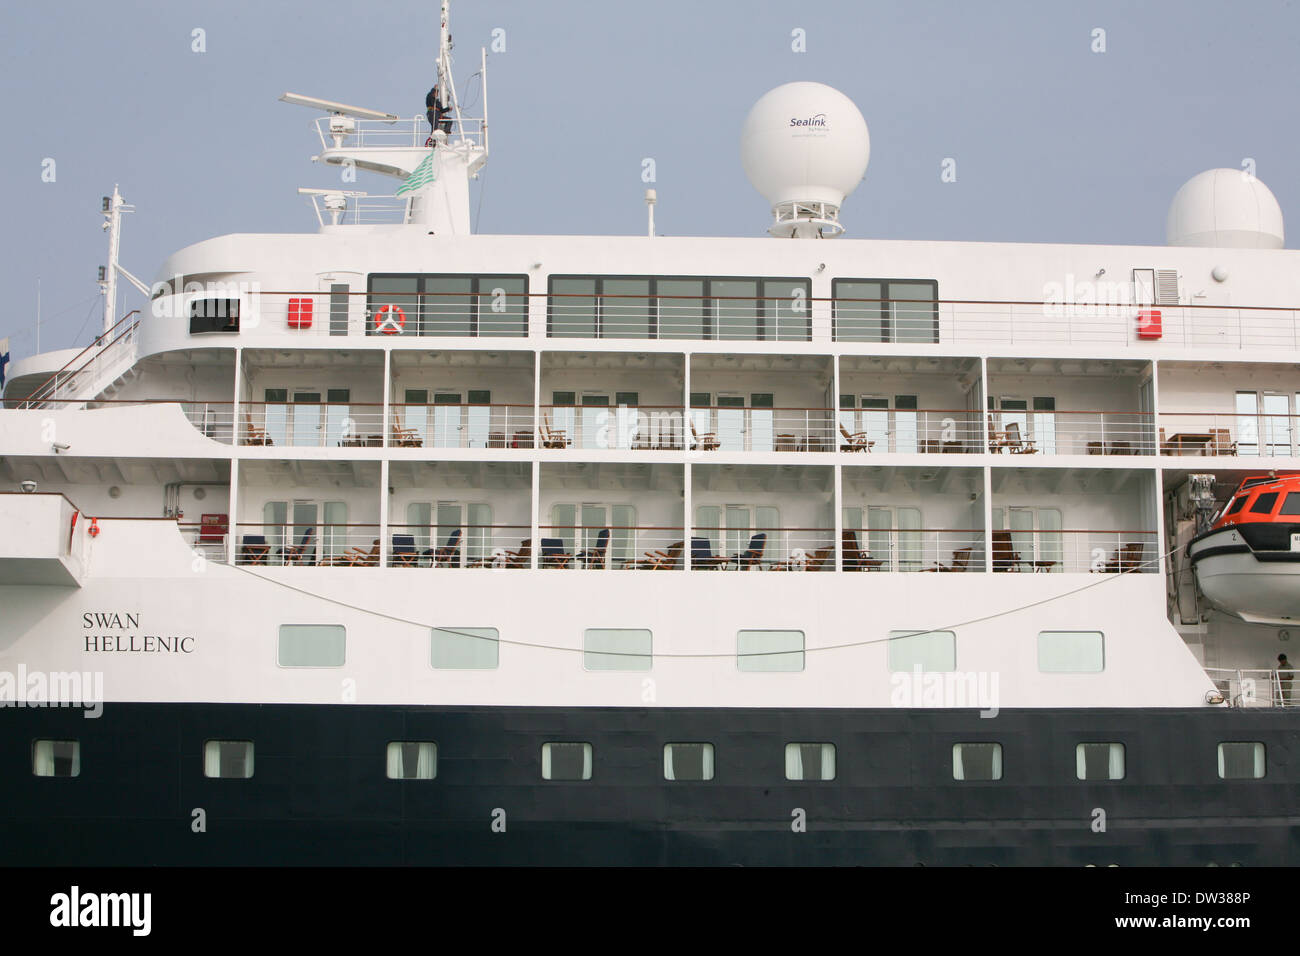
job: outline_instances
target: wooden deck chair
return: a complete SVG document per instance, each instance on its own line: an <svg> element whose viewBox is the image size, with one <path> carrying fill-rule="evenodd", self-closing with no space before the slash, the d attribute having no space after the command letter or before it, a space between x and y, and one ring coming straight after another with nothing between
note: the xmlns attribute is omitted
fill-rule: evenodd
<svg viewBox="0 0 1300 956"><path fill-rule="evenodd" d="M665 551L646 552L648 560L644 569L651 570L675 570L680 568L682 556L685 545L684 541L673 542Z"/></svg>
<svg viewBox="0 0 1300 956"><path fill-rule="evenodd" d="M748 548L744 552L730 557L730 562L734 564L738 570L749 570L755 568L762 569L762 559L766 544L767 536L765 532L759 532L752 535Z"/></svg>
<svg viewBox="0 0 1300 956"><path fill-rule="evenodd" d="M698 433L693 420L689 422L693 442L692 447L693 450L707 451L718 450L720 446L716 433L712 432L705 433L702 435Z"/></svg>
<svg viewBox="0 0 1300 956"><path fill-rule="evenodd" d="M392 535L392 548L390 554L390 566L397 567L418 567L421 557L420 551L416 548L414 535Z"/></svg>
<svg viewBox="0 0 1300 956"><path fill-rule="evenodd" d="M460 565L460 546L462 535L462 528L455 528L449 534L443 545L435 548L426 550L424 556L430 558L430 565L434 567L451 567Z"/></svg>
<svg viewBox="0 0 1300 956"><path fill-rule="evenodd" d="M564 552L564 543L562 538L549 538L543 537L540 542L540 565L544 568L567 568L573 560L573 555Z"/></svg>
<svg viewBox="0 0 1300 956"><path fill-rule="evenodd" d="M1211 428L1210 432L1213 437L1211 455L1237 455L1237 444L1232 441L1229 429L1217 429Z"/></svg>
<svg viewBox="0 0 1300 956"><path fill-rule="evenodd" d="M602 528L598 533L595 544L592 549L582 551L575 557L584 569L596 568L605 569L610 533L610 528Z"/></svg>
<svg viewBox="0 0 1300 956"><path fill-rule="evenodd" d="M266 565L270 547L264 535L245 535L242 539L237 563L247 565Z"/></svg>
<svg viewBox="0 0 1300 956"><path fill-rule="evenodd" d="M992 531L992 563L994 572L1017 572L1021 561L1019 553L1012 550L1011 531Z"/></svg>
<svg viewBox="0 0 1300 956"><path fill-rule="evenodd" d="M840 451L851 452L869 452L876 442L870 440L867 432L849 433L844 425L839 423L839 431L844 440L840 447Z"/></svg>
<svg viewBox="0 0 1300 956"><path fill-rule="evenodd" d="M725 568L728 562L726 555L713 555L711 539L706 537L691 537L691 569L714 570Z"/></svg>
<svg viewBox="0 0 1300 956"><path fill-rule="evenodd" d="M518 551L506 551L506 567L511 568L525 568L530 567L532 543L531 539L524 539L521 543Z"/></svg>
<svg viewBox="0 0 1300 956"><path fill-rule="evenodd" d="M988 415L988 426L989 444L988 449L990 453L1001 453L1003 449L1009 445L1006 431L998 431L995 427L992 415Z"/></svg>
<svg viewBox="0 0 1300 956"><path fill-rule="evenodd" d="M313 543L315 531L314 525L305 528L298 544L285 547L279 550L286 565L294 564L298 565L305 564L314 564L315 548Z"/></svg>
<svg viewBox="0 0 1300 956"><path fill-rule="evenodd" d="M378 567L380 539L375 538L369 550L353 547L335 559L335 564L352 567Z"/></svg>
<svg viewBox="0 0 1300 956"><path fill-rule="evenodd" d="M244 412L245 426L245 437L242 444L256 446L267 446L272 445L272 441L268 435L265 429L253 424L250 414L246 411Z"/></svg>
<svg viewBox="0 0 1300 956"><path fill-rule="evenodd" d="M1005 439L1005 445L1012 454L1033 454L1038 452L1034 442L1021 439L1018 422L1013 421L1006 424Z"/></svg>

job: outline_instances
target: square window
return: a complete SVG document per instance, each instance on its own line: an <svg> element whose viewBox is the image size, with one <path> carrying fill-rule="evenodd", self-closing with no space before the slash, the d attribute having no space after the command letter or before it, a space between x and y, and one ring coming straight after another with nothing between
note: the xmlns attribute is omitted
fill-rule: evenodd
<svg viewBox="0 0 1300 956"><path fill-rule="evenodd" d="M430 780L436 778L437 768L437 743L426 741L395 741L387 744L386 763L386 771L388 779L413 779Z"/></svg>
<svg viewBox="0 0 1300 956"><path fill-rule="evenodd" d="M1038 668L1041 673L1101 673L1104 669L1104 636L1101 632L1081 631L1043 631L1038 634Z"/></svg>
<svg viewBox="0 0 1300 956"><path fill-rule="evenodd" d="M1120 743L1079 743L1076 748L1076 772L1079 780L1122 780L1125 776L1125 746Z"/></svg>
<svg viewBox="0 0 1300 956"><path fill-rule="evenodd" d="M890 672L911 672L919 668L923 673L956 671L955 633L951 631L918 631L896 630L889 632L888 649Z"/></svg>
<svg viewBox="0 0 1300 956"><path fill-rule="evenodd" d="M344 626L335 625L292 625L286 624L279 627L278 664L282 667L342 667L345 662L346 634Z"/></svg>
<svg viewBox="0 0 1300 956"><path fill-rule="evenodd" d="M649 671L652 666L652 632L644 629L587 629L584 633L584 668L591 671Z"/></svg>
<svg viewBox="0 0 1300 956"><path fill-rule="evenodd" d="M436 628L432 629L431 664L436 669L496 669L499 665L499 631L494 628L456 627L452 628Z"/></svg>
<svg viewBox="0 0 1300 956"><path fill-rule="evenodd" d="M54 777L79 777L80 767L80 741L52 740L45 739L34 741L32 750L33 774L37 776Z"/></svg>
<svg viewBox="0 0 1300 956"><path fill-rule="evenodd" d="M1265 775L1265 748L1263 742L1226 742L1218 744L1218 774L1221 779L1262 779Z"/></svg>
<svg viewBox="0 0 1300 956"><path fill-rule="evenodd" d="M714 778L714 749L711 743L669 743L664 746L664 779L679 781L706 781Z"/></svg>
<svg viewBox="0 0 1300 956"><path fill-rule="evenodd" d="M952 753L953 765L953 779L967 781L993 781L1002 779L1002 749L999 743L959 743L953 745Z"/></svg>
<svg viewBox="0 0 1300 956"><path fill-rule="evenodd" d="M593 751L591 744L574 742L549 742L542 745L542 779L561 781L583 781L591 779Z"/></svg>
<svg viewBox="0 0 1300 956"><path fill-rule="evenodd" d="M825 781L834 780L836 775L835 759L836 749L832 743L788 743L785 749L785 775L787 780L798 781L820 780Z"/></svg>
<svg viewBox="0 0 1300 956"><path fill-rule="evenodd" d="M250 741L208 740L204 746L204 776L210 778L222 778L247 779L253 777L254 763L254 744Z"/></svg>
<svg viewBox="0 0 1300 956"><path fill-rule="evenodd" d="M740 630L737 635L737 665L739 670L750 672L797 672L804 670L804 648L805 636L802 631L780 630Z"/></svg>

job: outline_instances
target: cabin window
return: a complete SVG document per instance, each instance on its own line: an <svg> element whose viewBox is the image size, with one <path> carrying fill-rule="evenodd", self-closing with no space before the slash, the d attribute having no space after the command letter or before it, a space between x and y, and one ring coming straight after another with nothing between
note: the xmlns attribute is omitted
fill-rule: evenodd
<svg viewBox="0 0 1300 956"><path fill-rule="evenodd" d="M1082 631L1043 631L1038 634L1038 668L1041 673L1098 673L1104 671L1104 636L1102 632Z"/></svg>
<svg viewBox="0 0 1300 956"><path fill-rule="evenodd" d="M937 343L939 337L937 281L912 279L835 279L832 284L833 310L833 332L835 341Z"/></svg>
<svg viewBox="0 0 1300 956"><path fill-rule="evenodd" d="M1249 509L1250 513L1259 514L1271 514L1279 496L1277 492L1260 493Z"/></svg>
<svg viewBox="0 0 1300 956"><path fill-rule="evenodd" d="M386 774L389 779L409 779L430 780L436 778L437 768L437 744L429 741L396 741L388 743L386 753Z"/></svg>
<svg viewBox="0 0 1300 956"><path fill-rule="evenodd" d="M78 777L80 772L80 741L40 739L33 742L32 753L32 771L34 775L45 777Z"/></svg>
<svg viewBox="0 0 1300 956"><path fill-rule="evenodd" d="M197 334L219 332L240 332L240 303L238 299L222 298L204 298L193 300L190 305L190 334Z"/></svg>
<svg viewBox="0 0 1300 956"><path fill-rule="evenodd" d="M1122 780L1125 776L1125 746L1121 743L1079 743L1076 748L1076 775L1079 780Z"/></svg>
<svg viewBox="0 0 1300 956"><path fill-rule="evenodd" d="M1265 775L1265 745L1261 742L1225 742L1218 744L1218 774L1221 779L1262 779Z"/></svg>
<svg viewBox="0 0 1300 956"><path fill-rule="evenodd" d="M210 778L247 779L253 777L254 765L254 745L252 741L208 740L204 746L204 776Z"/></svg>
<svg viewBox="0 0 1300 956"><path fill-rule="evenodd" d="M1300 492L1289 492L1284 500L1283 505L1279 513L1283 515L1300 515Z"/></svg>
<svg viewBox="0 0 1300 956"><path fill-rule="evenodd" d="M584 633L584 669L591 671L649 671L652 666L652 631L644 629L587 629Z"/></svg>
<svg viewBox="0 0 1300 956"><path fill-rule="evenodd" d="M714 778L714 746L710 743L670 743L663 746L664 780L687 781L706 781Z"/></svg>
<svg viewBox="0 0 1300 956"><path fill-rule="evenodd" d="M964 781L993 781L1002 779L1002 746L998 743L960 743L952 745L953 779Z"/></svg>
<svg viewBox="0 0 1300 956"><path fill-rule="evenodd" d="M923 672L948 672L956 670L955 631L895 630L889 632L888 649L889 668L891 672L912 672L918 669Z"/></svg>
<svg viewBox="0 0 1300 956"><path fill-rule="evenodd" d="M836 776L836 747L830 743L788 743L785 749L785 778L792 781L834 780Z"/></svg>
<svg viewBox="0 0 1300 956"><path fill-rule="evenodd" d="M1234 500L1226 513L1230 515L1239 512L1246 503L1248 496L1246 495L1242 495Z"/></svg>
<svg viewBox="0 0 1300 956"><path fill-rule="evenodd" d="M495 628L461 627L432 629L431 654L431 664L436 669L496 669L499 665L499 631Z"/></svg>
<svg viewBox="0 0 1300 956"><path fill-rule="evenodd" d="M346 640L346 628L338 625L281 625L279 629L278 664L282 667L342 667L345 662Z"/></svg>
<svg viewBox="0 0 1300 956"><path fill-rule="evenodd" d="M807 278L603 276L553 276L550 280L548 336L562 338L639 338L808 341L811 337L810 282Z"/></svg>
<svg viewBox="0 0 1300 956"><path fill-rule="evenodd" d="M544 780L571 781L584 781L592 778L593 750L591 743L569 742L549 742L542 745L542 775Z"/></svg>
<svg viewBox="0 0 1300 956"><path fill-rule="evenodd" d="M804 657L805 637L804 632L795 630L740 630L737 635L737 665L739 670L751 672L797 672L804 670Z"/></svg>

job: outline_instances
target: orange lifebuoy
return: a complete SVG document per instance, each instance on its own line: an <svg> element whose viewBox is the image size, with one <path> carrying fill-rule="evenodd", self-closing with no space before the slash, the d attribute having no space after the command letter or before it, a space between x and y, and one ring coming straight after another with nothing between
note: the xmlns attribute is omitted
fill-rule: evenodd
<svg viewBox="0 0 1300 956"><path fill-rule="evenodd" d="M390 304L382 307L374 315L374 326L377 333L389 335L399 334L404 330L406 321L405 313L399 306Z"/></svg>

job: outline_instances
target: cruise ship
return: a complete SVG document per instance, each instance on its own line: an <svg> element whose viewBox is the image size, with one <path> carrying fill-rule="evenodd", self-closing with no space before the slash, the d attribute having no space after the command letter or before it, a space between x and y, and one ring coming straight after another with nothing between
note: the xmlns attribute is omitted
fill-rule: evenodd
<svg viewBox="0 0 1300 956"><path fill-rule="evenodd" d="M1206 597L1189 547L1215 524L1244 480L1300 473L1300 257L1285 248L1281 209L1265 185L1243 169L1202 171L1172 195L1164 245L1133 246L848 239L840 208L868 167L868 126L850 98L814 81L761 90L742 128L741 161L770 210L767 237L658 237L651 190L644 236L474 235L468 187L489 157L485 61L480 116L460 109L444 2L437 79L428 115L411 118L287 93L285 111L318 110L317 159L392 190L307 189L315 232L223 235L178 250L145 283L119 263L120 192L103 200L109 243L103 330L86 348L13 357L6 371L0 422L0 588L1 860L10 865L321 864L1272 865L1300 863L1300 753L1287 652L1300 628L1300 490L1268 501L1280 526L1268 560L1244 551ZM119 279L142 291L140 310L115 313Z"/></svg>

